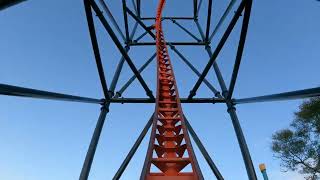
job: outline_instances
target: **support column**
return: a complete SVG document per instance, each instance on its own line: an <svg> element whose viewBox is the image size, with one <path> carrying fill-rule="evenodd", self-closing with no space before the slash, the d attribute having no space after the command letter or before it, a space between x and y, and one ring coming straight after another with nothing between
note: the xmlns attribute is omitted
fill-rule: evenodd
<svg viewBox="0 0 320 180"><path fill-rule="evenodd" d="M87 152L83 166L81 172L79 179L80 180L88 180L89 175L91 167L94 157L98 143L100 138L101 132L102 131L106 116L109 111L109 107L110 103L109 103L105 105L101 108L101 110L100 115L94 131L89 147Z"/></svg>
<svg viewBox="0 0 320 180"><path fill-rule="evenodd" d="M251 157L246 141L240 124L236 111L235 107L229 102L227 102L228 110L228 112L231 118L236 135L240 148L242 155L246 168L249 180L257 180L257 178L253 163Z"/></svg>
<svg viewBox="0 0 320 180"><path fill-rule="evenodd" d="M257 176L256 175L251 157L245 138L238 118L236 112L236 110L233 103L232 102L230 98L226 103L227 104L228 112L232 121L233 126L236 134L239 145L245 165L249 180L257 180ZM216 62L213 62L213 67L218 80L219 84L221 88L223 97L227 98L228 94L228 90L225 83L220 70ZM213 54L210 46L208 45L207 44L206 49L206 50L210 58L214 55ZM195 22L198 28L199 32L203 39L205 38L203 31L197 22L196 20Z"/></svg>

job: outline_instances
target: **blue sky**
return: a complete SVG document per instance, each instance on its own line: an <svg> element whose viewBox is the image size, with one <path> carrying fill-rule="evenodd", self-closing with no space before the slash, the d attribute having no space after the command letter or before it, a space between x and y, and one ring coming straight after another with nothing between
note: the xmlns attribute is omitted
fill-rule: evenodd
<svg viewBox="0 0 320 180"><path fill-rule="evenodd" d="M0 12L0 60L0 82L8 84L64 93L99 98L103 96L95 65L82 1L48 1L32 0ZM66 180L78 178L88 145L99 114L99 106L88 104L73 103L0 96L0 180ZM234 95L236 98L268 94L319 86L320 26L317 21L320 17L320 3L314 0L271 0L267 1L254 1L246 45ZM257 172L258 177L262 178L258 170L259 163L266 163L270 179L277 180L289 179L299 180L304 178L292 172L284 173L279 166L279 161L274 158L270 150L271 136L275 131L288 126L301 101L288 101L241 105L237 106L237 110ZM91 172L90 179L111 179L154 109L154 104L143 105L117 104L111 106L96 154ZM224 176L228 180L242 180L247 179L243 162L230 119L224 105L185 105L183 107L186 115ZM120 55L107 34L95 18L98 37L107 80L110 83ZM225 79L229 83L240 31L239 23L218 58L218 63ZM175 54L170 52L181 97L186 97L197 78ZM146 151L149 138L149 133L123 175L123 180L132 179L140 174ZM201 72L208 59L203 47L178 47ZM165 11L166 15L192 15L192 3L183 3L179 0L168 1ZM154 48L133 47L129 52L138 68L154 52ZM190 37L168 22L164 22L166 40L191 40ZM155 61L142 74L148 84L155 93ZM120 1L107 1L119 24L123 29L123 22ZM124 93L124 97L146 97L138 82L134 82L132 86ZM227 5L227 1L214 1L214 6L212 22L214 27L223 10ZM195 148L204 176L208 179L215 179L197 148ZM126 63L117 87L117 90L133 75ZM143 4L143 15L155 15L156 0ZM212 93L203 84L199 90L197 97L213 97ZM218 88L218 83L211 70L207 77ZM211 43L214 49L221 36L221 30ZM204 24L207 10L202 9L199 20ZM182 23L199 36L194 24ZM138 28L137 36L142 33L142 29ZM145 41L151 40L146 36Z"/></svg>

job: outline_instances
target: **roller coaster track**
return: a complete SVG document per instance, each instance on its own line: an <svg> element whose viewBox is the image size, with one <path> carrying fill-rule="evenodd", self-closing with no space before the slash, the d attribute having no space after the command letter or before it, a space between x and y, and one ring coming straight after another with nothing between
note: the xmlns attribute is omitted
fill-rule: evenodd
<svg viewBox="0 0 320 180"><path fill-rule="evenodd" d="M156 32L157 64L157 93L156 104L150 141L143 169L140 180L202 180L203 177L194 153L187 130L184 117L179 98L178 90L166 43L162 29L162 12L165 4L165 0L160 0L158 6L155 26Z"/></svg>

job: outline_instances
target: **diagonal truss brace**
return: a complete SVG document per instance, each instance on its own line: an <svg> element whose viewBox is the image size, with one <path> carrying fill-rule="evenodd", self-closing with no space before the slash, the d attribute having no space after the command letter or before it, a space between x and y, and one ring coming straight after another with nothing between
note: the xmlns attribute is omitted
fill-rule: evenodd
<svg viewBox="0 0 320 180"><path fill-rule="evenodd" d="M128 64L131 69L137 77L138 80L145 90L147 95L148 96L152 99L154 99L154 97L151 90L150 90L148 86L138 71L134 64L132 60L129 56L126 51L121 44L121 43L117 37L116 36L109 24L104 17L102 13L97 5L94 0L84 0L86 8L87 7L92 7L102 24L104 26L111 38L114 42L118 49L124 57Z"/></svg>
<svg viewBox="0 0 320 180"><path fill-rule="evenodd" d="M122 163L120 167L116 173L113 178L113 180L117 180L120 179L121 176L130 162L135 153L139 147L144 138L151 126L153 121L154 114L152 114L149 120L142 131L139 136L130 150L128 154Z"/></svg>
<svg viewBox="0 0 320 180"><path fill-rule="evenodd" d="M152 34L151 28L146 26L140 19L140 18L135 15L128 7L126 7L126 11L127 11L129 15L133 17L135 21L139 23L139 26L140 24L143 28L144 29L148 32L148 35L149 33L154 40L155 38L155 36L153 32Z"/></svg>
<svg viewBox="0 0 320 180"><path fill-rule="evenodd" d="M171 19L172 23L175 24L181 29L189 35L194 39L199 42L201 42L201 40L193 34L179 23L178 24L177 20Z"/></svg>
<svg viewBox="0 0 320 180"><path fill-rule="evenodd" d="M216 48L208 63L203 71L201 75L192 89L189 94L188 98L193 98L196 94L196 92L200 86L203 80L208 73L211 67L215 61L220 52L229 36L231 33L243 10L245 8L246 0L243 0L239 6L227 29L224 34ZM196 22L197 24L197 21Z"/></svg>
<svg viewBox="0 0 320 180"><path fill-rule="evenodd" d="M105 1L103 0L99 0L102 5L103 8L106 13L111 21L112 25L113 24L117 31L120 35L124 42L126 39L126 38L119 26L112 14Z"/></svg>
<svg viewBox="0 0 320 180"><path fill-rule="evenodd" d="M250 17L251 12L252 0L247 0L246 6L245 7L245 11L242 25L240 37L235 61L233 70L230 82L228 96L227 94L227 99L231 99L232 97L239 70L243 52L247 34Z"/></svg>
<svg viewBox="0 0 320 180"><path fill-rule="evenodd" d="M250 153L243 133L242 130L234 105L231 100L232 99L226 99L226 103L228 110L227 110L230 116L236 135L239 145L241 152L245 165L247 171L248 177L251 180L256 180L257 178L254 168ZM212 64L219 82L222 92L223 97L227 98L228 92L226 85L219 68L215 60ZM210 58L212 58L215 54L217 52L217 48L214 52L216 52L214 53L211 52L211 47L206 45L206 49ZM200 26L196 20L195 22L202 37L205 38L205 36ZM222 38L225 36L237 13L236 11L236 13L232 19L225 33ZM243 0L242 3L251 3L253 2L250 0ZM241 3L238 9L239 10L241 5ZM250 5L249 5L250 8L252 6ZM219 45L218 43L218 47L217 47L218 49ZM245 5L248 6L247 4Z"/></svg>
<svg viewBox="0 0 320 180"><path fill-rule="evenodd" d="M100 54L99 47L96 35L94 23L92 14L91 7L88 5L85 5L85 9L87 20L90 36L93 49L95 58L96 64L98 71L100 81L103 91L105 97L108 101L110 99L110 95L108 89L104 71ZM88 1L85 1L86 4L87 4L86 2Z"/></svg>
<svg viewBox="0 0 320 180"><path fill-rule="evenodd" d="M169 44L169 45L171 48L180 58L199 78L201 75L201 73L184 57L186 56L183 56L181 52L176 49L176 47ZM202 80L204 81L204 82L207 86L214 94L217 98L219 96L220 92L215 88L213 86L207 79Z"/></svg>
<svg viewBox="0 0 320 180"><path fill-rule="evenodd" d="M114 96L114 92L116 88L116 86L118 82L121 72L122 71L125 60L124 56L122 56L118 64L115 72L110 86L110 90L109 90L111 94L111 96ZM131 39L133 38L137 29L138 24L136 23L134 26L134 27L131 33L130 38ZM126 52L128 53L130 49L130 46L126 45L125 48ZM140 70L139 73L141 73Z"/></svg>
<svg viewBox="0 0 320 180"><path fill-rule="evenodd" d="M196 144L209 165L211 169L215 175L217 179L218 180L222 180L224 179L220 172L215 164L207 151L199 138L194 130L185 116L184 116L187 128Z"/></svg>
<svg viewBox="0 0 320 180"><path fill-rule="evenodd" d="M124 92L133 82L136 78L136 75L133 75L122 87L123 88L119 88L121 89L115 93L117 94L114 96L116 98L121 97ZM138 69L139 73L142 73L147 66L155 59L156 55L156 53L154 53L139 69L139 71Z"/></svg>

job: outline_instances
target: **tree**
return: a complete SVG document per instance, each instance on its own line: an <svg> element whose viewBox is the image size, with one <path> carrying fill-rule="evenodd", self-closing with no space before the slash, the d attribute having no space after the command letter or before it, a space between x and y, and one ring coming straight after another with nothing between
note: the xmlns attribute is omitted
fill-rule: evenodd
<svg viewBox="0 0 320 180"><path fill-rule="evenodd" d="M317 98L312 98L302 103L299 108L299 111L294 113L295 118L291 124L289 128L278 131L272 136L272 150L274 153L275 157L279 158L281 162L281 166L286 170L298 171L300 173L305 175L306 179L312 180L316 180L320 179L320 97L315 97Z"/></svg>

